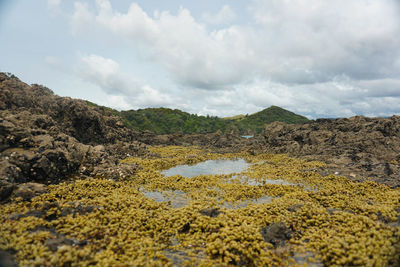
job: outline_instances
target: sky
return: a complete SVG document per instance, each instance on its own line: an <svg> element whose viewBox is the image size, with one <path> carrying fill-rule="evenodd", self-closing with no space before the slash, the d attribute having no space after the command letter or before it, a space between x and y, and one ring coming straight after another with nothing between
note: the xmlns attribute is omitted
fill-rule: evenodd
<svg viewBox="0 0 400 267"><path fill-rule="evenodd" d="M141 1L121 0L84 0L80 1L54 0L0 0L0 71L13 73L24 82L41 84L50 88L58 95L84 99L120 110L159 107L177 108L190 113L223 117L257 112L272 105L279 106L313 119L318 118L350 117L355 115L374 116L389 116L400 113L400 0L333 0L329 1L311 0L145 0Z"/></svg>

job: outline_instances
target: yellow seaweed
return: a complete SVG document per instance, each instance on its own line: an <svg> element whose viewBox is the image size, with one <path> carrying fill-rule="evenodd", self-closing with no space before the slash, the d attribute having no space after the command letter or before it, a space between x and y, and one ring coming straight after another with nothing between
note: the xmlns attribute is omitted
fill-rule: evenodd
<svg viewBox="0 0 400 267"><path fill-rule="evenodd" d="M211 151L193 147L176 147L150 147L151 156L144 158L134 157L123 160L127 164L137 164L142 167L134 176L122 181L114 181L103 177L78 179L72 183L63 183L49 187L49 192L34 198L31 202L19 200L0 206L0 250L16 250L16 260L20 265L61 266L65 265L80 266L94 265L105 266L164 266L168 265L225 266L229 265L274 266L296 264L291 256L296 252L312 252L313 260L331 266L351 265L368 266L394 265L399 262L400 248L400 228L398 224L400 189L392 189L384 185L371 182L357 183L344 177L332 175L322 177L315 171L326 166L320 162L311 162L282 155L263 154L253 155L246 153L218 154ZM247 170L239 174L219 175L201 175L190 179L177 175L164 178L160 171L182 164L193 164L212 159L230 159L241 158L252 164ZM267 225L281 221L295 232L284 248L276 248L262 238L261 229ZM157 191L169 196L174 189L183 192L188 200L188 205L175 209L167 202L157 202L144 196L144 190ZM74 245L62 244L51 252L45 241L58 235L83 243ZM245 208L238 204L265 196L271 196L271 203L250 203ZM44 215L38 218L31 216L19 218L12 215L26 213L34 210L42 211ZM211 208L221 211L220 215L213 217L203 215L200 211ZM284 179L292 184L267 184L267 179ZM241 181L251 179L260 183L252 186ZM91 207L89 212L64 212L77 211L82 207ZM231 203L236 209L229 208L223 203Z"/></svg>

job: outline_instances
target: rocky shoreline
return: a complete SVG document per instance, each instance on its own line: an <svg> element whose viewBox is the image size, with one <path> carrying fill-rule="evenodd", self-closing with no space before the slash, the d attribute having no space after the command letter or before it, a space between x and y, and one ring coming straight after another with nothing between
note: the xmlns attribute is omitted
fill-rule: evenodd
<svg viewBox="0 0 400 267"><path fill-rule="evenodd" d="M56 183L77 175L109 177L113 179L119 179L133 175L137 166L127 166L118 163L119 159L132 155L143 155L147 153L146 145L137 141L137 133L124 127L119 118L112 115L109 111L94 107L89 107L85 101L56 96L47 88L37 85L30 86L13 77L0 73L0 201L5 201L20 184L31 182L47 184Z"/></svg>
<svg viewBox="0 0 400 267"><path fill-rule="evenodd" d="M358 181L371 180L395 187L400 187L400 117L380 118L353 117L348 119L321 119L302 124L287 124L279 122L267 124L264 131L250 139L244 139L237 133L185 134L156 135L150 132L137 132L126 128L119 117L112 115L110 111L100 107L89 106L85 101L54 95L50 89L39 85L27 85L17 78L0 73L0 201L7 200L22 183L32 182L46 184L56 183L77 175L103 177L119 180L133 175L139 166L120 164L120 160L128 156L145 156L148 152L145 145L188 145L214 149L219 152L232 152L245 150L255 154L260 153L286 153L293 156L323 161L328 164L328 169L320 170L322 174L336 173Z"/></svg>
<svg viewBox="0 0 400 267"><path fill-rule="evenodd" d="M286 214L292 228L301 227L293 223L298 213L306 220L309 216L318 221L323 213L325 220L348 220L346 208L354 198L360 198L351 211L354 218L363 222L366 215L383 234L391 237L399 222L399 206L393 201L388 205L380 189L390 191L392 201L400 185L400 117L379 118L354 117L346 119L321 119L302 124L290 125L278 122L267 124L263 132L249 139L242 138L238 132L182 135L182 133L159 135L149 132L137 132L125 127L121 119L102 107L90 106L84 101L54 95L50 89L39 85L27 85L15 77L0 73L0 203L11 215L4 219L9 225L8 231L13 232L12 223L20 223L33 236L49 235L39 242L49 251L62 254L61 248L73 251L86 247L86 239L78 239L65 227L67 235L55 229L55 225L66 227L68 222L93 213L101 219L114 220L111 214L104 212L105 208L124 219L118 205L132 211L156 212L160 218L168 218L182 230L178 234L183 236L194 226L185 221L174 221L174 212L164 205L157 206L141 194L140 188L149 180L155 179L152 191L161 186L167 188L181 184L179 190L184 190L187 186L179 177L168 185L163 178L159 181L153 177L153 171L168 163L176 166L176 158L187 164L226 155L234 156L240 154L250 158L259 156L259 163L268 154L275 159L268 163L263 175L267 177L273 174L278 179L281 173L288 172L290 177L301 180L312 178L314 183L332 183L325 191L317 192L291 188L283 190L278 185L259 189L283 197L287 193L302 196L301 205L290 197L277 204L275 211L267 221L273 221L281 214ZM262 240L275 246L286 243L295 234L277 219L276 224L264 225L261 231ZM187 207L180 216L194 220L208 218L217 219L225 214L205 203L201 205ZM13 258L17 251L0 249L0 265L17 266ZM92 243L99 242L99 247L103 246L101 232L88 235ZM241 199L242 189L234 191L228 184L226 190L236 194L234 199ZM251 262L253 258L246 258L239 253L239 262ZM351 182L353 191L345 187L348 180L343 175L356 182ZM209 185L202 185L208 190L216 178L208 179ZM221 256L210 247L207 252L217 257ZM369 181L385 184L389 187L372 183L356 183ZM106 196L97 193L100 189L107 192ZM173 149L188 151L176 154ZM232 247L229 251L236 255L236 248ZM290 171L292 162L298 167ZM295 159L275 154L287 154ZM115 193L116 189L121 190L122 196ZM173 146L158 149L154 146ZM249 208L249 216L256 211ZM276 233L281 233L282 238L275 237ZM316 206L319 210L315 213L311 213ZM200 147L203 151L198 151L192 147ZM265 211L259 206L260 215ZM348 221L349 230L354 226ZM362 201L369 197L367 205ZM323 244L321 239L314 244ZM255 232L255 226L248 228ZM378 211L383 206L386 210ZM327 257L326 262L333 261ZM142 235L143 231L136 233Z"/></svg>

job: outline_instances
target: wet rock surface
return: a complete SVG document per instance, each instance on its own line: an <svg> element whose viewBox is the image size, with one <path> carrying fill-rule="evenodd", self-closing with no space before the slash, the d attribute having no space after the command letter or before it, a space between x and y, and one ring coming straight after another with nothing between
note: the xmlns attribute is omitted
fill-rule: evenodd
<svg viewBox="0 0 400 267"><path fill-rule="evenodd" d="M48 232L54 237L47 239L43 244L47 247L53 252L57 251L58 249L62 249L62 246L73 246L73 247L77 246L81 247L86 245L88 241L79 241L75 239L71 239L62 234L57 232L56 228L42 226L38 226L30 230L31 233L40 232Z"/></svg>
<svg viewBox="0 0 400 267"><path fill-rule="evenodd" d="M264 241L272 244L275 248L280 246L284 246L286 241L290 240L294 232L283 223L279 222L280 223L274 223L264 227L261 230L261 234L264 239Z"/></svg>
<svg viewBox="0 0 400 267"><path fill-rule="evenodd" d="M13 252L9 251L0 250L0 267L17 267L18 265L14 260Z"/></svg>
<svg viewBox="0 0 400 267"><path fill-rule="evenodd" d="M47 186L43 184L28 182L30 183L27 183L19 184L14 191L13 190L12 196L17 198L19 197L23 199L24 200L29 200L33 198L34 197L47 192Z"/></svg>
<svg viewBox="0 0 400 267"><path fill-rule="evenodd" d="M206 216L213 217L213 218L218 216L218 215L222 213L222 212L217 209L211 208L207 209L204 209L199 211L202 215Z"/></svg>

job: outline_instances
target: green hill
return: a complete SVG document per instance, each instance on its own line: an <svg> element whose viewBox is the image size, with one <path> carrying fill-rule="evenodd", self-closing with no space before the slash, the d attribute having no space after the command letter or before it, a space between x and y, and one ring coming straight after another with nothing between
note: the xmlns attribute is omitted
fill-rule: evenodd
<svg viewBox="0 0 400 267"><path fill-rule="evenodd" d="M220 130L223 132L230 131L234 131L246 134L250 132L255 133L260 133L264 128L264 124L279 121L289 123L302 123L309 120L304 117L279 107L275 106L271 107L250 115L239 115L231 117L220 118L215 116L200 116L195 114L191 114L177 109L161 108L148 108L135 110L121 111L120 112L106 107L101 107L110 111L115 115L120 116L127 127L133 129L140 131L148 130L158 134L168 134L177 132L188 133L212 133ZM91 102L87 101L88 105L98 106Z"/></svg>
<svg viewBox="0 0 400 267"><path fill-rule="evenodd" d="M277 106L272 106L259 112L236 119L232 121L232 124L236 126L241 132L248 130L250 130L254 132L259 133L264 129L264 125L275 121L279 121L287 123L303 123L309 121L306 117L296 114L290 111L284 109Z"/></svg>
<svg viewBox="0 0 400 267"><path fill-rule="evenodd" d="M159 108L148 108L144 109L123 111L120 114L129 128L140 130L149 130L159 134L165 134L177 132L190 133L206 133L215 132L219 129L225 131L227 124L221 119L217 117L207 116L200 116L181 111L177 109Z"/></svg>

